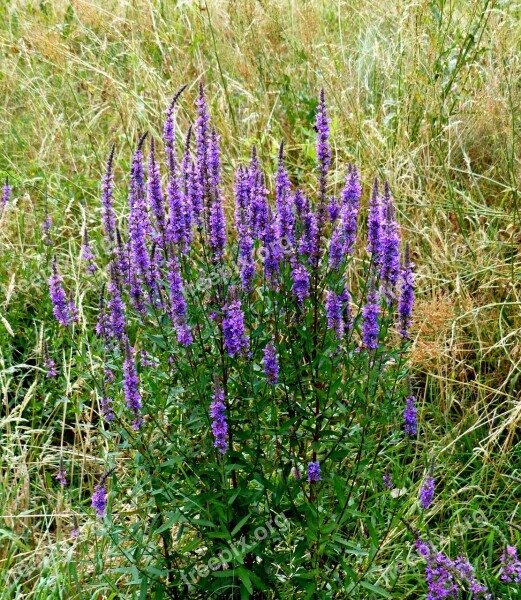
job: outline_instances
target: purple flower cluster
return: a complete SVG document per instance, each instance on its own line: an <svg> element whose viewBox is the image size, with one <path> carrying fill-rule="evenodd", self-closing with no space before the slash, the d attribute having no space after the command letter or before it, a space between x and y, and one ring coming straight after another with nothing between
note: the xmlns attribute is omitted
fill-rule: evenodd
<svg viewBox="0 0 521 600"><path fill-rule="evenodd" d="M94 487L95 491L92 497L92 507L96 510L98 518L103 518L107 507L107 494L105 484L104 486L104 480Z"/></svg>
<svg viewBox="0 0 521 600"><path fill-rule="evenodd" d="M67 476L67 471L61 467L56 476L56 479L60 484L63 487L67 485L67 479L66 474Z"/></svg>
<svg viewBox="0 0 521 600"><path fill-rule="evenodd" d="M46 215L42 224L42 232L44 236L44 243L49 246L52 245L51 233L52 225L52 220L49 214L46 214Z"/></svg>
<svg viewBox="0 0 521 600"><path fill-rule="evenodd" d="M214 393L212 397L213 401L210 406L211 428L215 439L214 446L223 454L225 454L228 448L228 444L227 440L228 430L226 419L226 410L224 394L219 383L217 376L214 377Z"/></svg>
<svg viewBox="0 0 521 600"><path fill-rule="evenodd" d="M343 305L342 296L337 294L333 291L327 291L326 298L327 329L335 331L335 337L339 340L343 339L344 332Z"/></svg>
<svg viewBox="0 0 521 600"><path fill-rule="evenodd" d="M409 244L406 244L405 252L401 272L401 291L398 306L398 311L400 331L402 338L409 339L409 328L411 324L411 318L414 301L414 283L413 264L410 258L410 251Z"/></svg>
<svg viewBox="0 0 521 600"><path fill-rule="evenodd" d="M320 93L316 119L317 142L316 140L317 153L319 188L319 201L323 203L326 199L327 176L331 162L331 151L329 143L329 125L330 121L327 115L324 90L321 88Z"/></svg>
<svg viewBox="0 0 521 600"><path fill-rule="evenodd" d="M249 349L249 341L248 337L245 333L244 314L242 310L240 300L236 299L232 299L224 308L224 317L222 323L225 347L229 355L233 357L237 354L243 353Z"/></svg>
<svg viewBox="0 0 521 600"><path fill-rule="evenodd" d="M67 327L78 320L77 310L72 298L68 300L63 287L63 279L58 271L57 262L57 257L54 255L52 266L52 272L49 281L49 288L50 296L53 307L53 312L58 322L65 327Z"/></svg>
<svg viewBox="0 0 521 600"><path fill-rule="evenodd" d="M386 472L383 476L382 478L384 487L387 491L391 490L393 487L393 482L390 473Z"/></svg>
<svg viewBox="0 0 521 600"><path fill-rule="evenodd" d="M368 227L368 250L371 254L373 263L376 266L380 266L382 261L382 229L383 225L382 220L382 212L381 199L379 195L379 186L378 179L375 178L369 204Z"/></svg>
<svg viewBox="0 0 521 600"><path fill-rule="evenodd" d="M426 542L419 538L415 542L416 551L426 562L425 574L428 591L426 600L441 600L449 598L458 599L460 592L469 591L473 600L488 600L492 598L486 587L477 580L474 568L465 557L459 556L454 562L441 552L437 552Z"/></svg>
<svg viewBox="0 0 521 600"><path fill-rule="evenodd" d="M116 220L113 204L113 162L115 149L115 145L112 145L108 159L105 172L102 179L101 185L102 223L105 236L110 246L113 246L115 242Z"/></svg>
<svg viewBox="0 0 521 600"><path fill-rule="evenodd" d="M188 346L192 343L193 339L192 333L187 321L187 309L186 302L184 298L184 287L182 277L180 271L180 265L179 260L175 255L170 258L168 265L168 275L170 290L170 297L171 315L177 335L178 342L184 346Z"/></svg>
<svg viewBox="0 0 521 600"><path fill-rule="evenodd" d="M308 271L301 263L297 263L292 270L292 278L293 280L292 291L299 304L302 304L305 298L309 297L310 280Z"/></svg>
<svg viewBox="0 0 521 600"><path fill-rule="evenodd" d="M521 584L521 561L518 557L516 547L508 545L501 557L501 566L499 572L500 579L507 583L512 583Z"/></svg>
<svg viewBox="0 0 521 600"><path fill-rule="evenodd" d="M86 269L88 273L93 274L96 270L95 256L92 248L89 241L88 232L85 226L84 232L82 248L82 258L86 263L87 265Z"/></svg>
<svg viewBox="0 0 521 600"><path fill-rule="evenodd" d="M381 250L382 251L381 264L381 281L388 299L389 305L394 298L394 294L400 273L400 239L398 227L394 214L394 206L388 182L384 182L383 216Z"/></svg>
<svg viewBox="0 0 521 600"><path fill-rule="evenodd" d="M434 477L430 471L429 473L423 482L420 490L419 499L420 505L423 510L426 510L432 503L434 499L435 483Z"/></svg>
<svg viewBox="0 0 521 600"><path fill-rule="evenodd" d="M319 461L309 463L307 468L308 482L318 482L323 480L320 475L321 471Z"/></svg>
<svg viewBox="0 0 521 600"><path fill-rule="evenodd" d="M379 299L379 294L375 287L374 279L372 278L369 285L369 291L367 295L367 301L362 311L363 319L363 342L365 347L370 350L374 350L378 348L379 327L378 317L380 312Z"/></svg>
<svg viewBox="0 0 521 600"><path fill-rule="evenodd" d="M3 212L3 211L9 202L10 201L12 188L10 184L9 185L9 180L7 176L6 175L5 183L3 187L1 200L0 203L0 216Z"/></svg>
<svg viewBox="0 0 521 600"><path fill-rule="evenodd" d="M139 382L132 350L127 341L124 349L126 357L123 366L123 389L127 407L131 412L134 419L132 424L135 431L139 430L143 423L143 419L141 414L142 406L142 401L139 389Z"/></svg>
<svg viewBox="0 0 521 600"><path fill-rule="evenodd" d="M267 345L264 350L263 363L264 361L264 372L267 378L269 384L274 385L278 382L279 372L279 367L277 357L276 349L274 343L270 341Z"/></svg>
<svg viewBox="0 0 521 600"><path fill-rule="evenodd" d="M416 398L411 393L406 399L406 404L403 416L404 418L404 430L406 434L411 436L416 435L417 431L417 415Z"/></svg>

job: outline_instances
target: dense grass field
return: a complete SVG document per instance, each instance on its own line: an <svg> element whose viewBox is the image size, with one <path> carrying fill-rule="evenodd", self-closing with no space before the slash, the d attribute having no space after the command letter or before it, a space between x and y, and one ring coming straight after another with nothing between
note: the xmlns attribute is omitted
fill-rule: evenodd
<svg viewBox="0 0 521 600"><path fill-rule="evenodd" d="M335 182L345 175L335 165L353 160L360 168L363 186L368 189L375 174L390 181L404 238L410 242L418 274L410 362L421 411L421 447L435 459L439 493L428 519L436 525L441 547L462 549L482 571L497 572L498 548L507 541L521 547L521 202L521 4L508 0L360 0L158 1L13 1L0 3L0 176L8 176L13 188L13 206L0 219L0 598L118 598L102 577L105 547L95 534L98 524L76 510L87 506L101 468L98 457L106 441L95 429L97 407L84 379L71 374L75 356L54 321L47 286L52 253L67 257L80 309L94 306L97 298L81 294L80 252L82 230L87 224L92 239L100 241L100 181L111 144L115 143L116 181L125 181L133 148L143 130L161 136L164 109L179 86L189 84L180 104L180 126L184 132L191 119L199 81L204 81L209 108L221 139L224 196L232 197L234 165L248 157L252 142L257 145L261 165L273 174L280 140L285 139L289 173L294 181L306 178L316 158L314 126L318 92L323 87L328 98ZM393 598L422 598L421 570L413 561L404 586L391 591ZM56 381L44 377L42 340L46 339L62 368ZM80 486L64 490L54 481L62 459L77 476ZM384 552L390 556L403 545L405 562L410 553L404 545L405 526L389 534ZM52 246L46 244L41 226L48 213L53 221ZM377 575L382 587L397 567L391 563ZM79 526L81 535L71 540L70 530Z"/></svg>

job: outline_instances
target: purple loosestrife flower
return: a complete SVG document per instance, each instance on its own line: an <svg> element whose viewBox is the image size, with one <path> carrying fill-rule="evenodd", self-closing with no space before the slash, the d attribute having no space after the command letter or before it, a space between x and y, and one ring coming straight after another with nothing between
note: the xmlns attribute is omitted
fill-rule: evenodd
<svg viewBox="0 0 521 600"><path fill-rule="evenodd" d="M334 228L330 243L329 250L329 266L334 269L338 269L343 259L344 255L344 238L342 230L341 223L340 223Z"/></svg>
<svg viewBox="0 0 521 600"><path fill-rule="evenodd" d="M242 287L245 292L250 292L252 289L252 280L254 275L255 267L253 257L253 241L248 221L248 186L249 182L247 173L240 167L236 175L235 197L236 201L235 219L236 227L238 233L239 255L239 267Z"/></svg>
<svg viewBox="0 0 521 600"><path fill-rule="evenodd" d="M282 252L277 234L275 228L275 223L272 217L271 209L268 206L266 229L262 240L264 248L263 249L264 271L266 278L271 285L275 286L278 280L278 276L280 272L280 264L282 256Z"/></svg>
<svg viewBox="0 0 521 600"><path fill-rule="evenodd" d="M406 399L406 405L403 416L404 418L404 430L407 435L412 436L416 435L417 431L417 418L416 397L410 393Z"/></svg>
<svg viewBox="0 0 521 600"><path fill-rule="evenodd" d="M382 223L383 219L381 201L379 194L379 188L378 179L375 178L369 204L368 229L368 250L371 254L373 264L378 267L381 265L382 255Z"/></svg>
<svg viewBox="0 0 521 600"><path fill-rule="evenodd" d="M114 245L115 239L116 219L113 204L113 162L115 150L115 145L113 144L110 151L105 172L102 178L101 186L102 222L103 230L106 238L110 246Z"/></svg>
<svg viewBox="0 0 521 600"><path fill-rule="evenodd" d="M9 183L9 180L7 176L6 177L5 182L2 193L2 197L0 207L0 215L2 214L5 208L9 202L10 201L12 188Z"/></svg>
<svg viewBox="0 0 521 600"><path fill-rule="evenodd" d="M322 481L320 474L321 471L319 462L310 462L307 468L308 482L317 482Z"/></svg>
<svg viewBox="0 0 521 600"><path fill-rule="evenodd" d="M490 600L492 596L487 592L487 588L476 579L474 568L465 557L459 556L454 562L441 552L437 552L429 544L418 538L415 543L416 552L426 561L425 574L428 592L425 600L441 600L449 598L458 599L460 592L470 591L474 600Z"/></svg>
<svg viewBox="0 0 521 600"><path fill-rule="evenodd" d="M210 406L211 428L215 438L214 445L224 456L228 448L228 444L227 440L228 430L226 419L226 410L224 393L219 383L217 375L214 375L214 393L212 397L213 401Z"/></svg>
<svg viewBox="0 0 521 600"><path fill-rule="evenodd" d="M49 286L50 296L53 307L53 312L58 322L65 327L68 327L74 319L75 314L71 314L71 307L62 285L63 280L58 271L56 254L53 258L52 267L52 273L49 279Z"/></svg>
<svg viewBox="0 0 521 600"><path fill-rule="evenodd" d="M350 332L352 328L353 324L353 318L351 306L351 296L347 287L345 285L339 297L342 303L342 315L344 331L346 334Z"/></svg>
<svg viewBox="0 0 521 600"><path fill-rule="evenodd" d="M102 415L106 421L110 423L115 417L115 414L113 408L113 399L105 395L104 395L101 401L101 411Z"/></svg>
<svg viewBox="0 0 521 600"><path fill-rule="evenodd" d="M293 268L291 274L293 282L292 291L299 304L302 304L305 298L309 297L310 280L308 271L302 264L297 262Z"/></svg>
<svg viewBox="0 0 521 600"><path fill-rule="evenodd" d="M263 357L264 367L264 372L267 377L268 383L272 385L277 384L279 375L279 367L278 363L276 350L275 346L273 342L269 342L265 348Z"/></svg>
<svg viewBox="0 0 521 600"><path fill-rule="evenodd" d="M82 258L87 264L86 269L88 273L93 274L96 270L95 256L92 248L89 241L88 232L86 226L84 230L82 249Z"/></svg>
<svg viewBox="0 0 521 600"><path fill-rule="evenodd" d="M188 86L184 85L177 91L165 113L166 118L164 123L163 134L163 138L165 145L165 150L167 166L170 173L172 175L175 165L175 121L177 106L176 108L177 101L182 93L186 88Z"/></svg>
<svg viewBox="0 0 521 600"><path fill-rule="evenodd" d="M383 480L384 488L389 491L393 488L393 483L391 475L387 472L383 475Z"/></svg>
<svg viewBox="0 0 521 600"><path fill-rule="evenodd" d="M254 239L259 239L263 240L267 234L270 216L270 210L267 199L268 191L265 186L263 173L259 171L255 175L253 186L251 190L250 208L250 222Z"/></svg>
<svg viewBox="0 0 521 600"><path fill-rule="evenodd" d="M326 304L327 328L334 331L336 339L340 340L343 338L344 330L344 323L342 315L342 311L343 305L341 296L336 294L334 291L328 290L326 294Z"/></svg>
<svg viewBox="0 0 521 600"><path fill-rule="evenodd" d="M209 124L210 120L208 114L206 101L204 95L203 83L200 83L199 90L199 95L196 101L197 113L198 116L195 125L195 136L196 146L195 150L196 158L196 174L197 192L199 196L198 204L205 208L207 207L209 199L209 179L210 179L208 162L209 146Z"/></svg>
<svg viewBox="0 0 521 600"><path fill-rule="evenodd" d="M508 545L507 546L501 557L501 566L499 572L499 577L501 581L508 583L521 583L521 561L519 560L516 547Z"/></svg>
<svg viewBox="0 0 521 600"><path fill-rule="evenodd" d="M166 222L165 219L165 203L162 189L159 165L156 159L155 152L155 143L152 137L150 143L148 165L148 204L154 217L157 229L159 234L157 240L160 244L165 231Z"/></svg>
<svg viewBox="0 0 521 600"><path fill-rule="evenodd" d="M109 266L109 283L107 289L109 295L109 299L107 304L108 312L108 321L106 324L110 337L114 337L119 341L123 341L125 337L126 322L125 319L125 307L122 300L117 275L117 271L113 262Z"/></svg>
<svg viewBox="0 0 521 600"><path fill-rule="evenodd" d="M347 255L353 252L357 233L357 222L360 202L361 192L360 178L358 172L354 166L350 164L349 166L344 188L341 195L341 225L344 236L344 251Z"/></svg>
<svg viewBox="0 0 521 600"><path fill-rule="evenodd" d="M191 125L187 133L184 152L181 164L181 171L183 207L185 252L189 250L188 249L193 237L192 228L192 221L197 225L201 225L200 216L202 210L202 206L198 204L200 197L196 189L196 178L194 162L192 158L190 149L192 130Z"/></svg>
<svg viewBox="0 0 521 600"><path fill-rule="evenodd" d="M96 510L98 518L103 518L107 507L107 495L106 488L104 484L104 480L102 477L102 482L95 486L95 491L92 497L92 507Z"/></svg>
<svg viewBox="0 0 521 600"><path fill-rule="evenodd" d="M123 364L123 389L127 407L133 415L134 419L132 425L134 430L139 430L143 423L143 419L141 415L142 406L141 397L139 390L139 380L137 375L133 352L127 340L125 346L125 360Z"/></svg>
<svg viewBox="0 0 521 600"><path fill-rule="evenodd" d="M317 133L316 147L317 151L318 175L318 197L319 201L317 209L318 230L321 232L324 224L326 207L325 206L326 199L327 177L331 162L331 151L329 143L329 125L330 121L327 115L324 90L321 88L320 93L315 125Z"/></svg>
<svg viewBox="0 0 521 600"><path fill-rule="evenodd" d="M431 505L434 499L435 481L433 475L433 468L431 467L430 471L424 480L421 487L419 496L419 500L421 508L425 510Z"/></svg>
<svg viewBox="0 0 521 600"><path fill-rule="evenodd" d="M209 145L208 159L210 192L212 200L211 200L209 224L210 243L212 250L212 258L213 262L218 262L223 257L226 240L226 226L222 202L222 198L220 188L220 169L219 146L219 138L214 128L212 128Z"/></svg>
<svg viewBox="0 0 521 600"><path fill-rule="evenodd" d="M296 188L296 189L293 195L293 202L295 206L296 210L296 214L299 220L302 220L303 215L305 210L307 210L307 201L305 196L300 188Z"/></svg>
<svg viewBox="0 0 521 600"><path fill-rule="evenodd" d="M276 188L276 207L277 211L276 220L276 234L280 243L284 239L292 248L295 242L293 204L291 196L291 186L287 172L284 166L284 143L281 141L279 152L277 172L275 176Z"/></svg>
<svg viewBox="0 0 521 600"><path fill-rule="evenodd" d="M318 249L318 240L319 234L316 216L312 208L308 199L304 197L302 204L302 224L303 228L301 237L299 241L299 245L298 249L300 253L308 257L310 263L312 258L317 255Z"/></svg>
<svg viewBox="0 0 521 600"><path fill-rule="evenodd" d="M49 356L48 347L46 342L44 339L43 344L43 348L44 368L47 369L46 378L55 378L57 375L56 362Z"/></svg>
<svg viewBox="0 0 521 600"><path fill-rule="evenodd" d="M233 297L233 289L232 292L232 300L224 307L224 316L222 324L223 330L225 347L229 355L233 357L238 353L244 353L249 347L249 338L245 335L244 314L241 307L241 301Z"/></svg>
<svg viewBox="0 0 521 600"><path fill-rule="evenodd" d="M410 248L407 242L405 250L401 272L401 286L398 307L398 312L400 331L400 335L405 339L409 339L409 328L411 324L411 318L414 301L414 281L413 264L410 258Z"/></svg>
<svg viewBox="0 0 521 600"><path fill-rule="evenodd" d="M394 216L394 203L387 180L384 185L384 202L383 206L384 218L382 230L382 247L381 280L389 303L394 298L394 294L400 273L400 239L398 225Z"/></svg>
<svg viewBox="0 0 521 600"><path fill-rule="evenodd" d="M181 275L180 264L177 256L172 253L168 263L168 277L170 289L170 300L171 314L179 343L184 346L189 346L193 340L191 330L187 322L187 307L184 295L184 289L183 280Z"/></svg>
<svg viewBox="0 0 521 600"><path fill-rule="evenodd" d="M52 244L51 234L52 224L52 220L49 214L46 213L44 221L42 225L42 230L44 237L44 242L47 246Z"/></svg>
<svg viewBox="0 0 521 600"><path fill-rule="evenodd" d="M371 277L366 303L362 310L363 322L363 342L365 347L370 350L378 349L379 325L378 319L380 310L379 303L379 297L378 292L375 287L374 278Z"/></svg>
<svg viewBox="0 0 521 600"><path fill-rule="evenodd" d="M95 327L95 332L97 336L107 341L110 339L112 332L110 317L106 310L104 296L105 288L103 284L99 297L98 308L98 318Z"/></svg>
<svg viewBox="0 0 521 600"><path fill-rule="evenodd" d="M61 465L59 470L56 476L56 479L60 484L63 487L67 485L67 477L66 479L67 472Z"/></svg>
<svg viewBox="0 0 521 600"><path fill-rule="evenodd" d="M333 196L332 196L329 201L328 210L329 215L329 219L332 223L333 222L337 220L340 214L340 205L337 198Z"/></svg>

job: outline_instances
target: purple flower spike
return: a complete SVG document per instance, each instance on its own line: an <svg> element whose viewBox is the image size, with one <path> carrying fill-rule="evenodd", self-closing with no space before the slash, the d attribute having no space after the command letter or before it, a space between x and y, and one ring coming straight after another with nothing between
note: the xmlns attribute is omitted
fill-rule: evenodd
<svg viewBox="0 0 521 600"><path fill-rule="evenodd" d="M351 331L353 324L353 318L351 306L351 296L346 285L339 296L342 303L342 317L343 321L344 331L347 335Z"/></svg>
<svg viewBox="0 0 521 600"><path fill-rule="evenodd" d="M267 199L268 191L265 186L264 177L262 172L256 170L254 174L253 183L251 190L250 207L249 205L250 215L250 222L254 239L264 239L268 232L269 214L270 211Z"/></svg>
<svg viewBox="0 0 521 600"><path fill-rule="evenodd" d="M385 489L389 491L393 488L393 483L391 475L387 472L383 475L383 482Z"/></svg>
<svg viewBox="0 0 521 600"><path fill-rule="evenodd" d="M424 480L420 491L419 498L421 509L425 510L431 505L434 499L435 483L432 472L432 466L430 472Z"/></svg>
<svg viewBox="0 0 521 600"><path fill-rule="evenodd" d="M46 378L55 378L57 375L56 362L49 356L48 347L46 342L44 339L43 344L43 348L44 368L47 369Z"/></svg>
<svg viewBox="0 0 521 600"><path fill-rule="evenodd" d="M10 184L9 185L9 180L7 176L6 175L5 184L3 188L2 195L2 196L0 204L0 213L1 215L3 211L9 202L10 201L12 188Z"/></svg>
<svg viewBox="0 0 521 600"><path fill-rule="evenodd" d="M521 584L521 562L518 557L516 547L508 545L501 557L501 566L499 572L499 577L502 582L511 583Z"/></svg>
<svg viewBox="0 0 521 600"><path fill-rule="evenodd" d="M66 474L67 476L67 471L61 467L56 476L56 479L60 484L63 487L67 485L67 481Z"/></svg>
<svg viewBox="0 0 521 600"><path fill-rule="evenodd" d="M165 217L165 203L162 189L159 165L156 159L155 152L155 144L152 137L150 143L148 165L148 204L154 217L156 226L158 230L159 235L157 239L160 244L165 231L166 224Z"/></svg>
<svg viewBox="0 0 521 600"><path fill-rule="evenodd" d="M110 423L115 417L113 406L113 399L107 396L104 396L101 401L101 412L105 420Z"/></svg>
<svg viewBox="0 0 521 600"><path fill-rule="evenodd" d="M223 310L225 314L222 323L225 346L228 353L232 357L239 353L245 353L249 347L249 338L245 335L244 314L241 307L241 301L237 299L232 299Z"/></svg>
<svg viewBox="0 0 521 600"><path fill-rule="evenodd" d="M208 161L210 129L209 127L210 119L208 113L204 92L203 84L200 82L199 91L199 95L196 104L198 116L195 125L195 136L196 146L195 150L196 156L196 180L199 197L198 204L207 209L209 198L209 182L210 178Z"/></svg>
<svg viewBox="0 0 521 600"><path fill-rule="evenodd" d="M102 482L95 486L95 491L92 497L92 507L96 510L98 518L103 518L107 507L107 494L106 489L104 484L104 480L102 477Z"/></svg>
<svg viewBox="0 0 521 600"><path fill-rule="evenodd" d="M331 162L331 151L329 143L329 125L330 121L327 115L324 90L321 88L320 93L316 119L317 142L316 140L319 184L319 202L325 203L326 199L327 176Z"/></svg>
<svg viewBox="0 0 521 600"><path fill-rule="evenodd" d="M228 430L226 419L226 410L224 394L220 385L216 374L214 377L214 388L213 401L210 406L211 428L215 439L214 446L224 455L228 448L227 436Z"/></svg>
<svg viewBox="0 0 521 600"><path fill-rule="evenodd" d="M320 474L321 471L319 462L310 462L308 465L307 470L308 478L308 482L317 482L322 481Z"/></svg>
<svg viewBox="0 0 521 600"><path fill-rule="evenodd" d="M252 282L255 270L255 266L253 258L253 240L250 227L249 218L249 177L247 172L241 166L236 174L235 197L236 201L235 222L238 235L239 251L239 267L242 285L242 289L246 292L252 291Z"/></svg>
<svg viewBox="0 0 521 600"><path fill-rule="evenodd" d="M398 225L394 216L394 205L387 180L384 185L384 199L383 208L384 218L382 230L382 252L381 279L389 304L394 298L394 294L400 273L400 250L399 252L400 240Z"/></svg>
<svg viewBox="0 0 521 600"><path fill-rule="evenodd" d="M417 431L417 418L416 397L412 395L411 390L406 400L406 406L404 412L404 430L407 435L412 436L416 435Z"/></svg>
<svg viewBox="0 0 521 600"><path fill-rule="evenodd" d="M165 112L166 119L164 124L163 135L165 146L166 160L168 169L171 175L173 173L175 165L175 119L177 107L176 108L177 101L182 93L186 88L188 86L184 85L175 94L168 108Z"/></svg>
<svg viewBox="0 0 521 600"><path fill-rule="evenodd" d="M356 241L357 229L357 223L361 193L361 188L359 175L355 167L350 164L346 178L345 186L342 192L341 199L341 225L344 236L344 252L347 254L353 253Z"/></svg>
<svg viewBox="0 0 521 600"><path fill-rule="evenodd" d="M96 270L95 256L92 248L89 241L88 232L85 225L82 247L82 258L87 264L86 269L88 273L93 274Z"/></svg>
<svg viewBox="0 0 521 600"><path fill-rule="evenodd" d="M46 214L44 221L42 224L42 230L44 237L44 243L47 245L52 245L51 233L52 225L52 220L49 214Z"/></svg>
<svg viewBox="0 0 521 600"><path fill-rule="evenodd" d="M65 327L67 327L75 320L76 314L76 310L74 304L68 301L62 284L63 280L58 271L56 254L53 259L52 268L52 273L49 279L49 286L50 296L53 307L53 312L58 322Z"/></svg>
<svg viewBox="0 0 521 600"><path fill-rule="evenodd" d="M318 238L319 236L317 220L309 201L306 197L302 196L302 224L303 228L302 235L299 241L299 245L298 249L300 253L308 257L308 262L311 262L312 258L316 256L318 252Z"/></svg>
<svg viewBox="0 0 521 600"><path fill-rule="evenodd" d="M113 144L110 151L105 172L102 179L101 185L102 223L105 236L110 246L112 247L116 240L115 236L116 224L116 219L113 204L113 162L115 150L115 145Z"/></svg>
<svg viewBox="0 0 521 600"><path fill-rule="evenodd" d="M212 250L213 262L218 262L224 254L224 250L226 242L226 226L222 202L222 198L220 188L220 169L219 146L219 138L215 129L211 129L208 162L210 177L210 185L211 201L209 223L210 243Z"/></svg>
<svg viewBox="0 0 521 600"><path fill-rule="evenodd" d="M109 298L107 306L108 308L108 320L106 324L110 337L113 337L120 341L124 340L126 324L124 310L126 309L122 300L116 270L114 263L109 264L109 279L108 290Z"/></svg>
<svg viewBox="0 0 521 600"><path fill-rule="evenodd" d="M367 301L362 311L363 319L363 342L365 347L370 350L374 350L378 348L379 327L378 318L380 310L379 305L379 297L378 292L375 287L374 279L371 278L368 295L367 296Z"/></svg>
<svg viewBox="0 0 521 600"><path fill-rule="evenodd" d="M143 423L143 419L141 413L142 407L141 396L139 390L139 380L136 370L133 352L127 340L125 347L125 352L126 358L123 364L123 389L127 407L133 415L134 419L132 424L135 431L139 430Z"/></svg>
<svg viewBox="0 0 521 600"><path fill-rule="evenodd" d="M326 294L326 304L327 324L327 328L334 331L336 339L341 340L344 334L344 322L342 313L343 305L342 298L333 291L329 290Z"/></svg>
<svg viewBox="0 0 521 600"><path fill-rule="evenodd" d="M184 288L183 281L180 270L180 264L177 256L172 255L168 262L168 277L170 289L170 299L171 315L177 335L178 342L184 346L188 346L192 343L193 339L190 328L187 322L187 307L184 295Z"/></svg>
<svg viewBox="0 0 521 600"><path fill-rule="evenodd" d="M277 355L275 346L273 342L269 342L264 350L263 363L264 361L264 372L267 378L269 384L273 385L277 384L279 375L279 367L277 359Z"/></svg>
<svg viewBox="0 0 521 600"><path fill-rule="evenodd" d="M379 194L378 178L375 178L369 204L368 229L368 250L371 254L373 264L378 267L381 265L382 255L382 233L383 219L381 201Z"/></svg>
<svg viewBox="0 0 521 600"><path fill-rule="evenodd" d="M293 269L291 274L293 280L292 291L297 300L299 304L302 304L305 298L309 297L310 280L308 271L301 263L297 263Z"/></svg>
<svg viewBox="0 0 521 600"><path fill-rule="evenodd" d="M276 234L280 244L282 239L286 245L293 247L295 242L293 204L291 196L291 186L287 172L284 166L284 144L282 141L279 149L278 168L275 176L276 186L276 207L277 211L276 220Z"/></svg>
<svg viewBox="0 0 521 600"><path fill-rule="evenodd" d="M400 331L402 338L409 339L409 328L411 324L411 318L414 301L414 281L413 264L410 258L410 248L408 242L406 245L401 274L401 285L399 302L398 307L398 311Z"/></svg>

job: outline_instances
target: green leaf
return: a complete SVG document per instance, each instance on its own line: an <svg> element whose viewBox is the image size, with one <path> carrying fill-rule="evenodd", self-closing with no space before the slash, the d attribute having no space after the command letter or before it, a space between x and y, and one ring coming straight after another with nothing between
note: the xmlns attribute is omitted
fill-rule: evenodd
<svg viewBox="0 0 521 600"><path fill-rule="evenodd" d="M363 587L383 597L390 598L392 598L392 595L381 587L374 585L368 582L363 581L359 583Z"/></svg>

